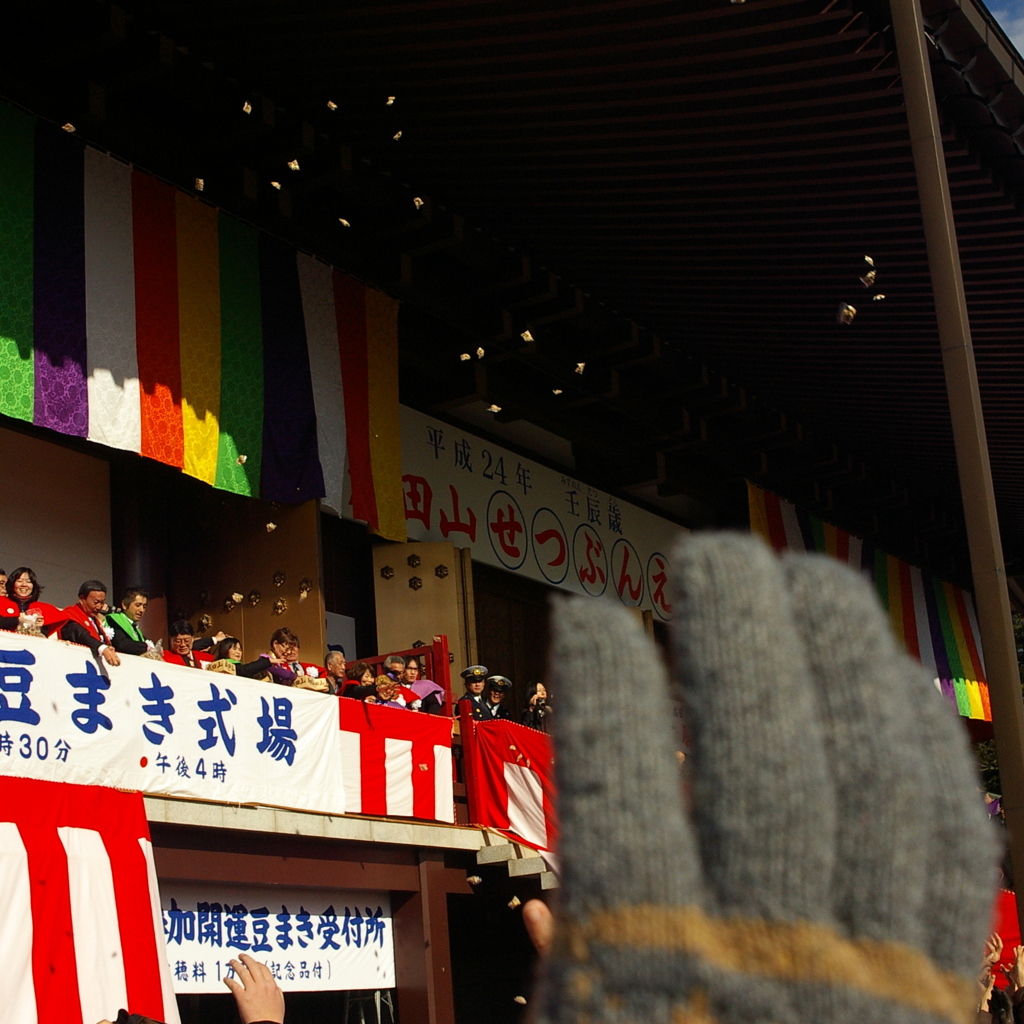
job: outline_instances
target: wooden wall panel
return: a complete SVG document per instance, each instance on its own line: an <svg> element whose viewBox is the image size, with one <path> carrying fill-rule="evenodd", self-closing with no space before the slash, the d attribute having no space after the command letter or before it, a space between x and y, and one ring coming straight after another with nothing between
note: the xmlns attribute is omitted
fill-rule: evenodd
<svg viewBox="0 0 1024 1024"><path fill-rule="evenodd" d="M448 636L450 652L454 653L456 675L467 663L466 615L464 610L465 582L460 553L449 542L381 544L373 548L378 653L410 648L417 639L429 644L433 635L444 634Z"/></svg>
<svg viewBox="0 0 1024 1024"><path fill-rule="evenodd" d="M318 502L312 501L295 506L275 505L251 499L239 499L211 490L195 496L200 507L193 509L193 522L198 523L192 548L175 551L171 569L172 609L183 612L195 625L202 614L211 616L211 634L220 630L241 638L247 660L266 650L271 633L280 626L288 626L301 638L301 660L322 664L325 648L325 620L321 582ZM236 592L244 596L242 602L228 611L223 602ZM311 586L304 601L301 596L300 585L305 579ZM278 571L286 577L280 587L273 582ZM278 599L287 603L284 612L274 611ZM258 592L259 603L249 604L249 595Z"/></svg>

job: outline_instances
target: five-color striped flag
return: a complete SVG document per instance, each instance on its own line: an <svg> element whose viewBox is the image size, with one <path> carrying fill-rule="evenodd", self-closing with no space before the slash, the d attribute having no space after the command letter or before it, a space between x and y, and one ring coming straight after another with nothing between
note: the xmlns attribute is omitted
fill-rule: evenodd
<svg viewBox="0 0 1024 1024"><path fill-rule="evenodd" d="M406 540L401 474L398 393L397 301L292 248L264 232L5 103L0 102L0 363L0 414L161 461L222 490L284 503L320 497L333 511L366 521L383 538ZM343 499L350 480L351 512Z"/></svg>
<svg viewBox="0 0 1024 1024"><path fill-rule="evenodd" d="M980 640L972 595L957 587L874 547L867 542L828 523L772 493L748 483L751 529L778 550L822 552L845 562L868 579L874 585L898 641L933 674L938 687L963 717L988 721L992 720Z"/></svg>

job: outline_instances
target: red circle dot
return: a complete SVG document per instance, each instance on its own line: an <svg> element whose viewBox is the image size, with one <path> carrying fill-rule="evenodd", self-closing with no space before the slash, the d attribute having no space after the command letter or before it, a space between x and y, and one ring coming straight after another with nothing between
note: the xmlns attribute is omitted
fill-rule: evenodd
<svg viewBox="0 0 1024 1024"><path fill-rule="evenodd" d="M143 769L148 765L148 758L144 756L140 758L140 765Z"/></svg>

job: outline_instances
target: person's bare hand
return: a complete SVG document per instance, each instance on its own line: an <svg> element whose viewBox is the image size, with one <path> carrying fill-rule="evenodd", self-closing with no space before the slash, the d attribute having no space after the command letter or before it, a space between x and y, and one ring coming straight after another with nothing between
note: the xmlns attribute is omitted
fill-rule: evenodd
<svg viewBox="0 0 1024 1024"><path fill-rule="evenodd" d="M994 975L990 968L986 965L977 981L979 997L978 1012L986 1012L991 995L994 988L995 980Z"/></svg>
<svg viewBox="0 0 1024 1024"><path fill-rule="evenodd" d="M223 631L219 631L211 638L214 643L218 643L226 639L227 635Z"/></svg>
<svg viewBox="0 0 1024 1024"><path fill-rule="evenodd" d="M267 967L244 952L238 960L230 960L238 979L224 978L225 983L234 995L242 1024L254 1022L270 1021L283 1024L285 1017L285 1005L283 993Z"/></svg>
<svg viewBox="0 0 1024 1024"><path fill-rule="evenodd" d="M102 655L103 659L111 666L120 666L120 659L117 651L112 646L108 646L103 650Z"/></svg>
<svg viewBox="0 0 1024 1024"><path fill-rule="evenodd" d="M1003 943L1001 937L998 933L992 933L986 944L984 963L990 966L994 966L1001 959L1003 950Z"/></svg>
<svg viewBox="0 0 1024 1024"><path fill-rule="evenodd" d="M1013 961L1012 965L1007 969L1004 972L1013 991L1024 989L1024 946L1019 945L1014 948Z"/></svg>
<svg viewBox="0 0 1024 1024"><path fill-rule="evenodd" d="M552 946L554 930L554 920L551 910L541 899L530 899L523 907L522 911L524 924L531 939L538 953L542 956L546 955Z"/></svg>

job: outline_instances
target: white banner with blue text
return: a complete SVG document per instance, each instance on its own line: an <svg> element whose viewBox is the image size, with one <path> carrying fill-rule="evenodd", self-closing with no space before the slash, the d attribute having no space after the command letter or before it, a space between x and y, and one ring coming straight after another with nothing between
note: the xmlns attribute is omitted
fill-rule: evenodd
<svg viewBox="0 0 1024 1024"><path fill-rule="evenodd" d="M384 990L395 986L394 937L388 893L272 887L243 887L205 883L161 882L161 906L168 959L176 993L227 993L224 978L236 977L230 962L243 952L266 964L284 991Z"/></svg>
<svg viewBox="0 0 1024 1024"><path fill-rule="evenodd" d="M0 631L0 774L62 782L140 790L144 793L344 814L345 802L337 699L311 692L124 655L119 666L100 665L87 648Z"/></svg>

